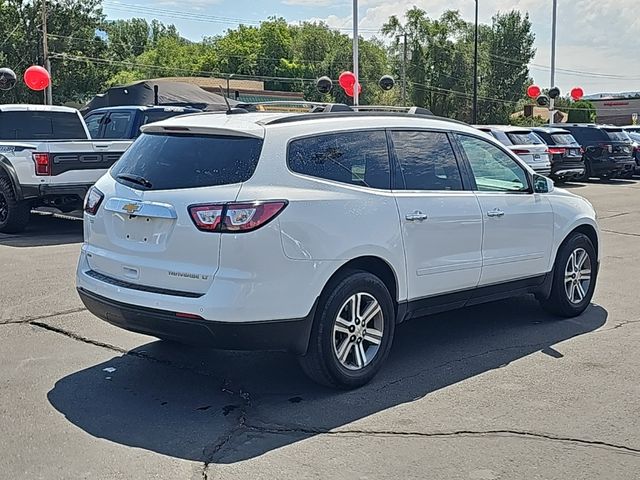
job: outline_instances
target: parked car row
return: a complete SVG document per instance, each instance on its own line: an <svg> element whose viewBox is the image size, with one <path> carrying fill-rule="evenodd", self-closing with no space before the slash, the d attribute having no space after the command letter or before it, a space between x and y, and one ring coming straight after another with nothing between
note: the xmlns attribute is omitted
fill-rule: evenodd
<svg viewBox="0 0 640 480"><path fill-rule="evenodd" d="M556 124L545 127L485 126L475 126L480 130L490 134L508 148L519 156L538 173L551 176L555 181L584 180L592 177L605 178L630 178L636 173L640 173L640 127L619 127L607 125L587 124Z"/></svg>

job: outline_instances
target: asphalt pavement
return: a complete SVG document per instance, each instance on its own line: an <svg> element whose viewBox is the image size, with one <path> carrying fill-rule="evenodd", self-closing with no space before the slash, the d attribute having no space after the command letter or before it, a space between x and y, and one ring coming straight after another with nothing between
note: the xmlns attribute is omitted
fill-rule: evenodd
<svg viewBox="0 0 640 480"><path fill-rule="evenodd" d="M319 387L307 380L292 356L283 353L225 352L178 345L123 331L98 320L85 310L75 291L74 272L82 238L82 221L38 215L23 235L0 235L0 476L9 479L410 479L640 479L640 301L637 288L640 268L640 181L573 184L569 189L590 199L598 211L602 233L602 266L593 305L581 317L562 321L545 314L529 296L410 321L400 327L387 365L371 384L356 391L340 392Z"/></svg>

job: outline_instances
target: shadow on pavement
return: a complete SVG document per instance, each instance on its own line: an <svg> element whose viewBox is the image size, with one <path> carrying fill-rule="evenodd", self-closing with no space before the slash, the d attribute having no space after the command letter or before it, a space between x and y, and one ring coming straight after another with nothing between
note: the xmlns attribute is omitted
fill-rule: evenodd
<svg viewBox="0 0 640 480"><path fill-rule="evenodd" d="M74 373L59 380L48 394L49 402L73 424L91 435L123 445L140 448L178 458L203 462L232 463L251 458L313 436L318 432L340 427L401 404L412 402L434 392L537 352L556 358L563 356L552 346L568 339L594 331L606 323L607 311L593 304L581 317L560 321L545 314L531 297L522 297L411 321L398 329L391 355L382 371L370 384L356 391L333 391L318 386L305 379L293 357L280 353L224 352L181 346L164 342L152 342L108 361ZM286 434L274 434L260 425L295 427ZM232 436L234 441L224 443Z"/></svg>
<svg viewBox="0 0 640 480"><path fill-rule="evenodd" d="M15 247L29 247L63 245L75 243L79 243L83 241L83 224L81 220L56 217L50 214L33 213L26 230L18 234L8 234L0 233L0 245Z"/></svg>

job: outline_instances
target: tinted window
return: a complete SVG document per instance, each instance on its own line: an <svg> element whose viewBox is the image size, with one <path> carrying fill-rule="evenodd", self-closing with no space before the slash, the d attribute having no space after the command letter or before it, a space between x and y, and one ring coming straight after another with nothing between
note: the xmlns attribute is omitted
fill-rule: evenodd
<svg viewBox="0 0 640 480"><path fill-rule="evenodd" d="M141 189L140 185L116 178L123 173L143 178L152 185L148 189L158 190L213 186L237 183L248 180L255 171L262 147L262 140L253 138L242 137L145 134L138 138L111 170L112 176L122 183Z"/></svg>
<svg viewBox="0 0 640 480"><path fill-rule="evenodd" d="M99 135L100 131L101 123L106 114L102 113L97 114L93 114L86 117L85 122L89 131L91 138L100 138Z"/></svg>
<svg viewBox="0 0 640 480"><path fill-rule="evenodd" d="M604 132L598 128L590 127L567 127L566 129L571 131L572 134L577 141L581 145L586 145L600 142L609 140Z"/></svg>
<svg viewBox="0 0 640 480"><path fill-rule="evenodd" d="M552 137L556 145L561 145L565 146L571 145L575 145L577 146L578 144L574 137L570 134L553 134Z"/></svg>
<svg viewBox="0 0 640 480"><path fill-rule="evenodd" d="M383 189L390 189L390 172L386 134L382 131L362 131L360 132L343 132L335 134L328 134L294 140L290 143L288 154L288 163L291 170L298 173L335 181L345 183Z"/></svg>
<svg viewBox="0 0 640 480"><path fill-rule="evenodd" d="M62 140L87 139L87 135L84 129L83 124L78 114L74 112L16 111L0 111L0 139L5 140L35 139L46 140Z"/></svg>
<svg viewBox="0 0 640 480"><path fill-rule="evenodd" d="M438 132L404 131L396 131L391 133L395 152L400 168L400 176L397 187L409 190L463 190L460 173L453 149L446 134Z"/></svg>
<svg viewBox="0 0 640 480"><path fill-rule="evenodd" d="M506 133L513 145L525 145L540 144L544 143L535 133L531 132L519 132L515 133Z"/></svg>
<svg viewBox="0 0 640 480"><path fill-rule="evenodd" d="M469 162L476 181L478 191L511 192L522 192L530 190L525 170L514 159L497 147L484 140L459 134L458 138Z"/></svg>
<svg viewBox="0 0 640 480"><path fill-rule="evenodd" d="M133 112L112 112L106 121L104 132L102 138L113 139L120 139L129 138L130 124L133 116Z"/></svg>
<svg viewBox="0 0 640 480"><path fill-rule="evenodd" d="M508 146L513 145L513 143L510 139L504 132L497 130L491 130L491 135L495 138L501 143Z"/></svg>
<svg viewBox="0 0 640 480"><path fill-rule="evenodd" d="M640 133L632 132L630 132L629 135L629 137L633 140L631 141L640 142Z"/></svg>
<svg viewBox="0 0 640 480"><path fill-rule="evenodd" d="M187 113L191 113L192 112L176 111L149 111L144 113L142 122L142 126L143 125L156 122L179 115L183 115Z"/></svg>
<svg viewBox="0 0 640 480"><path fill-rule="evenodd" d="M605 130L612 141L629 142L629 138L627 134L627 133L622 130Z"/></svg>

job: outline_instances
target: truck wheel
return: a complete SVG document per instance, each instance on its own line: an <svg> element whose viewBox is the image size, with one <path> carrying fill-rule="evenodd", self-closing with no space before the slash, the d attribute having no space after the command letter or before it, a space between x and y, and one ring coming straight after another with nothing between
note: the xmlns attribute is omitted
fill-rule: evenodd
<svg viewBox="0 0 640 480"><path fill-rule="evenodd" d="M354 270L332 283L321 297L316 314L307 353L299 359L303 371L313 380L323 385L345 389L357 388L369 382L380 369L390 350L394 334L395 320L393 301L385 284L377 277L367 272Z"/></svg>
<svg viewBox="0 0 640 480"><path fill-rule="evenodd" d="M17 233L23 231L29 222L30 216L30 206L28 202L17 200L10 180L5 177L0 177L0 232L5 233Z"/></svg>

